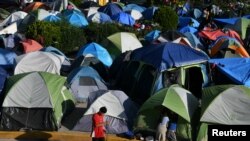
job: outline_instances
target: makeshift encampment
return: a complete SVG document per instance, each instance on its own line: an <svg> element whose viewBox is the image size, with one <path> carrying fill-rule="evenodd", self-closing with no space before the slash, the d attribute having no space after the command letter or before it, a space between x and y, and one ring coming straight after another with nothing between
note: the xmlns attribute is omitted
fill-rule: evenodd
<svg viewBox="0 0 250 141"><path fill-rule="evenodd" d="M117 5L113 3L109 3L103 6L98 9L99 12L102 12L110 16L111 17L114 15L119 14L117 13L123 12L118 5Z"/></svg>
<svg viewBox="0 0 250 141"><path fill-rule="evenodd" d="M16 64L14 74L18 74L28 72L37 71L48 72L56 74L60 74L60 71L63 61L66 59L62 56L51 53L39 51L38 51L30 53L21 55L17 57L16 58Z"/></svg>
<svg viewBox="0 0 250 141"><path fill-rule="evenodd" d="M105 48L98 44L94 42L87 44L80 48L77 54L77 57L79 57L83 55L84 56L88 54L91 54L101 61L105 66L110 67L113 61L109 53Z"/></svg>
<svg viewBox="0 0 250 141"><path fill-rule="evenodd" d="M192 140L192 132L195 132L195 128L192 128L192 120L194 120L195 119L197 115L195 113L198 107L198 100L188 91L178 85L172 85L171 87L163 89L152 96L141 106L139 111L138 114L134 127L135 132L139 132L138 133L147 131L149 132L153 132L154 136L158 125L161 113L160 109L165 108L166 108L178 115L178 116L176 136L177 136L177 140ZM170 122L173 120L177 120L177 119L171 119L170 117Z"/></svg>
<svg viewBox="0 0 250 141"><path fill-rule="evenodd" d="M109 126L106 126L107 133L116 134L118 134L126 132L130 129L138 109L137 105L132 101L129 98L124 92L115 90L111 90L109 91L105 90L102 90L91 93L90 95L88 103L89 104L88 108L81 119L78 122L75 126L73 130L79 131L90 132L92 131L92 116L97 112L98 112L100 107L104 106L107 108L107 112L105 115L105 120L109 122ZM130 128L129 126L130 123Z"/></svg>
<svg viewBox="0 0 250 141"><path fill-rule="evenodd" d="M201 116L200 120L201 124L198 134L197 141L207 141L208 132L208 126L209 124L230 125L249 125L250 121L249 117L250 115L249 109L250 103L250 89L247 87L240 85L219 85L215 86L209 87L203 90L202 102L201 109Z"/></svg>
<svg viewBox="0 0 250 141"><path fill-rule="evenodd" d="M87 102L88 96L89 98L90 93L99 90L107 90L107 86L106 86L104 81L100 76L97 71L92 68L88 66L82 66L71 71L68 75L67 80L68 86L73 94L74 94L75 98L77 101L78 102Z"/></svg>
<svg viewBox="0 0 250 141"><path fill-rule="evenodd" d="M73 96L64 86L66 79L61 76L45 72L34 72L32 73L26 73L12 76L7 79L6 83L6 87L5 96L2 106L2 112L0 124L1 130L12 130L17 131L23 129L50 131L57 130L60 126L61 120L65 113L70 112L74 107L74 100Z"/></svg>
<svg viewBox="0 0 250 141"><path fill-rule="evenodd" d="M68 22L73 25L79 27L84 27L88 25L88 21L87 20L83 14L83 13L80 12L76 10L66 10L63 14L63 15Z"/></svg>

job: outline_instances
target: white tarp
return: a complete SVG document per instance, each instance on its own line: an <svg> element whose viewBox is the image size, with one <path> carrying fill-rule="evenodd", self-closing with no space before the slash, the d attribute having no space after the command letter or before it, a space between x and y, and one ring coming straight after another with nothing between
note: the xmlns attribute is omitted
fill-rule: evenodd
<svg viewBox="0 0 250 141"><path fill-rule="evenodd" d="M13 23L5 28L1 30L0 31L0 35L3 34L15 34L17 31L17 23L15 23L17 22Z"/></svg>
<svg viewBox="0 0 250 141"><path fill-rule="evenodd" d="M5 25L6 26L7 26L15 22L17 22L18 25L19 23L23 18L24 20L24 18L27 14L27 13L22 11L18 11L16 12L15 12L8 16L4 21L0 23L0 29L3 29Z"/></svg>

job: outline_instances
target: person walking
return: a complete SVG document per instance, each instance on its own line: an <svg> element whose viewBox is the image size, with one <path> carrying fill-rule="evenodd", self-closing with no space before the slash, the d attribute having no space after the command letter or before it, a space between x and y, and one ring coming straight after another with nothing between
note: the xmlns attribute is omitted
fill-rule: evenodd
<svg viewBox="0 0 250 141"><path fill-rule="evenodd" d="M91 132L92 141L105 141L105 131L106 133L105 125L107 125L107 122L104 121L104 116L107 111L107 108L105 107L101 107L98 112L93 115L92 120L92 134Z"/></svg>

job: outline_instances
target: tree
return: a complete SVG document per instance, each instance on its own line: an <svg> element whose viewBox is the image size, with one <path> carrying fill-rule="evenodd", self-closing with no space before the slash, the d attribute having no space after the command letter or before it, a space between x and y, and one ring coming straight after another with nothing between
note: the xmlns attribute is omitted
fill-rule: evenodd
<svg viewBox="0 0 250 141"><path fill-rule="evenodd" d="M178 15L176 13L171 7L167 6L161 6L155 13L153 18L155 22L156 22L161 26L162 26L163 31L164 30L173 30L177 29L178 21Z"/></svg>

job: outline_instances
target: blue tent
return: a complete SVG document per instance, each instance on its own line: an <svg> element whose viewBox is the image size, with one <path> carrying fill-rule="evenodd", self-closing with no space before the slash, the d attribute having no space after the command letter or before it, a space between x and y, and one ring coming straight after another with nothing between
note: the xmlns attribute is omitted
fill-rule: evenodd
<svg viewBox="0 0 250 141"><path fill-rule="evenodd" d="M127 25L132 26L135 24L135 21L131 15L124 12L121 12L111 17L113 20L119 23Z"/></svg>
<svg viewBox="0 0 250 141"><path fill-rule="evenodd" d="M153 6L148 8L142 12L143 17L148 20L152 20L155 12L158 8L158 7Z"/></svg>
<svg viewBox="0 0 250 141"><path fill-rule="evenodd" d="M209 62L210 63L216 64L220 72L221 72L227 76L234 82L237 84L242 85L244 85L250 87L250 58L225 58L221 59L210 59Z"/></svg>
<svg viewBox="0 0 250 141"><path fill-rule="evenodd" d="M55 15L50 15L48 16L43 19L44 21L53 22L57 22L61 20L61 18Z"/></svg>
<svg viewBox="0 0 250 141"><path fill-rule="evenodd" d="M165 43L157 44L150 45L152 46L137 49L133 51L132 56L132 60L136 60L145 62L152 65L160 71L164 71L169 69L171 68L178 67L206 62L209 58L206 54L200 51L194 49L185 45L169 42Z"/></svg>
<svg viewBox="0 0 250 141"><path fill-rule="evenodd" d="M245 18L250 19L250 15L244 15L243 18Z"/></svg>
<svg viewBox="0 0 250 141"><path fill-rule="evenodd" d="M221 18L214 18L213 20L218 23L225 24L229 24L234 25L239 18L225 18L227 19Z"/></svg>
<svg viewBox="0 0 250 141"><path fill-rule="evenodd" d="M198 30L195 28L191 26L186 26L181 28L178 30L182 33L191 32L189 33L194 33L195 34Z"/></svg>
<svg viewBox="0 0 250 141"><path fill-rule="evenodd" d="M154 30L152 31L147 34L146 34L144 38L146 39L144 40L150 41L150 42L156 39L160 36L161 31L157 30Z"/></svg>
<svg viewBox="0 0 250 141"><path fill-rule="evenodd" d="M179 17L178 26L180 27L184 27L190 25L190 23L192 23L192 27L199 27L200 23L196 20L190 17Z"/></svg>
<svg viewBox="0 0 250 141"><path fill-rule="evenodd" d="M91 54L101 61L104 65L110 67L113 61L109 53L105 48L98 44L93 42L94 43L90 43L81 47L77 54L77 57L79 57L83 55Z"/></svg>
<svg viewBox="0 0 250 141"><path fill-rule="evenodd" d="M146 11L146 8L142 6L140 6L136 4L129 4L123 7L123 11L127 11L136 10L142 13L145 9Z"/></svg>
<svg viewBox="0 0 250 141"><path fill-rule="evenodd" d="M184 34L189 41L191 43L192 47L201 49L201 50L205 51L205 48L198 38L192 33L188 32L184 33Z"/></svg>
<svg viewBox="0 0 250 141"><path fill-rule="evenodd" d="M4 87L5 81L8 76L8 74L6 70L1 67L0 68L0 95Z"/></svg>
<svg viewBox="0 0 250 141"><path fill-rule="evenodd" d="M89 21L99 23L108 23L106 22L111 23L112 21L112 20L109 15L106 14L101 12L97 12L97 13L90 15L88 18Z"/></svg>
<svg viewBox="0 0 250 141"><path fill-rule="evenodd" d="M4 68L12 68L14 64L14 61L17 55L15 55L17 54L13 52L5 49L0 48L0 66Z"/></svg>
<svg viewBox="0 0 250 141"><path fill-rule="evenodd" d="M99 8L98 11L101 12L102 12L110 16L111 17L121 12L123 12L119 7L118 5L113 3L110 3L106 5Z"/></svg>
<svg viewBox="0 0 250 141"><path fill-rule="evenodd" d="M84 16L84 15L77 11L73 10L72 11L72 12L67 13L65 17L66 19L69 23L78 27L84 27L88 25L88 22Z"/></svg>

